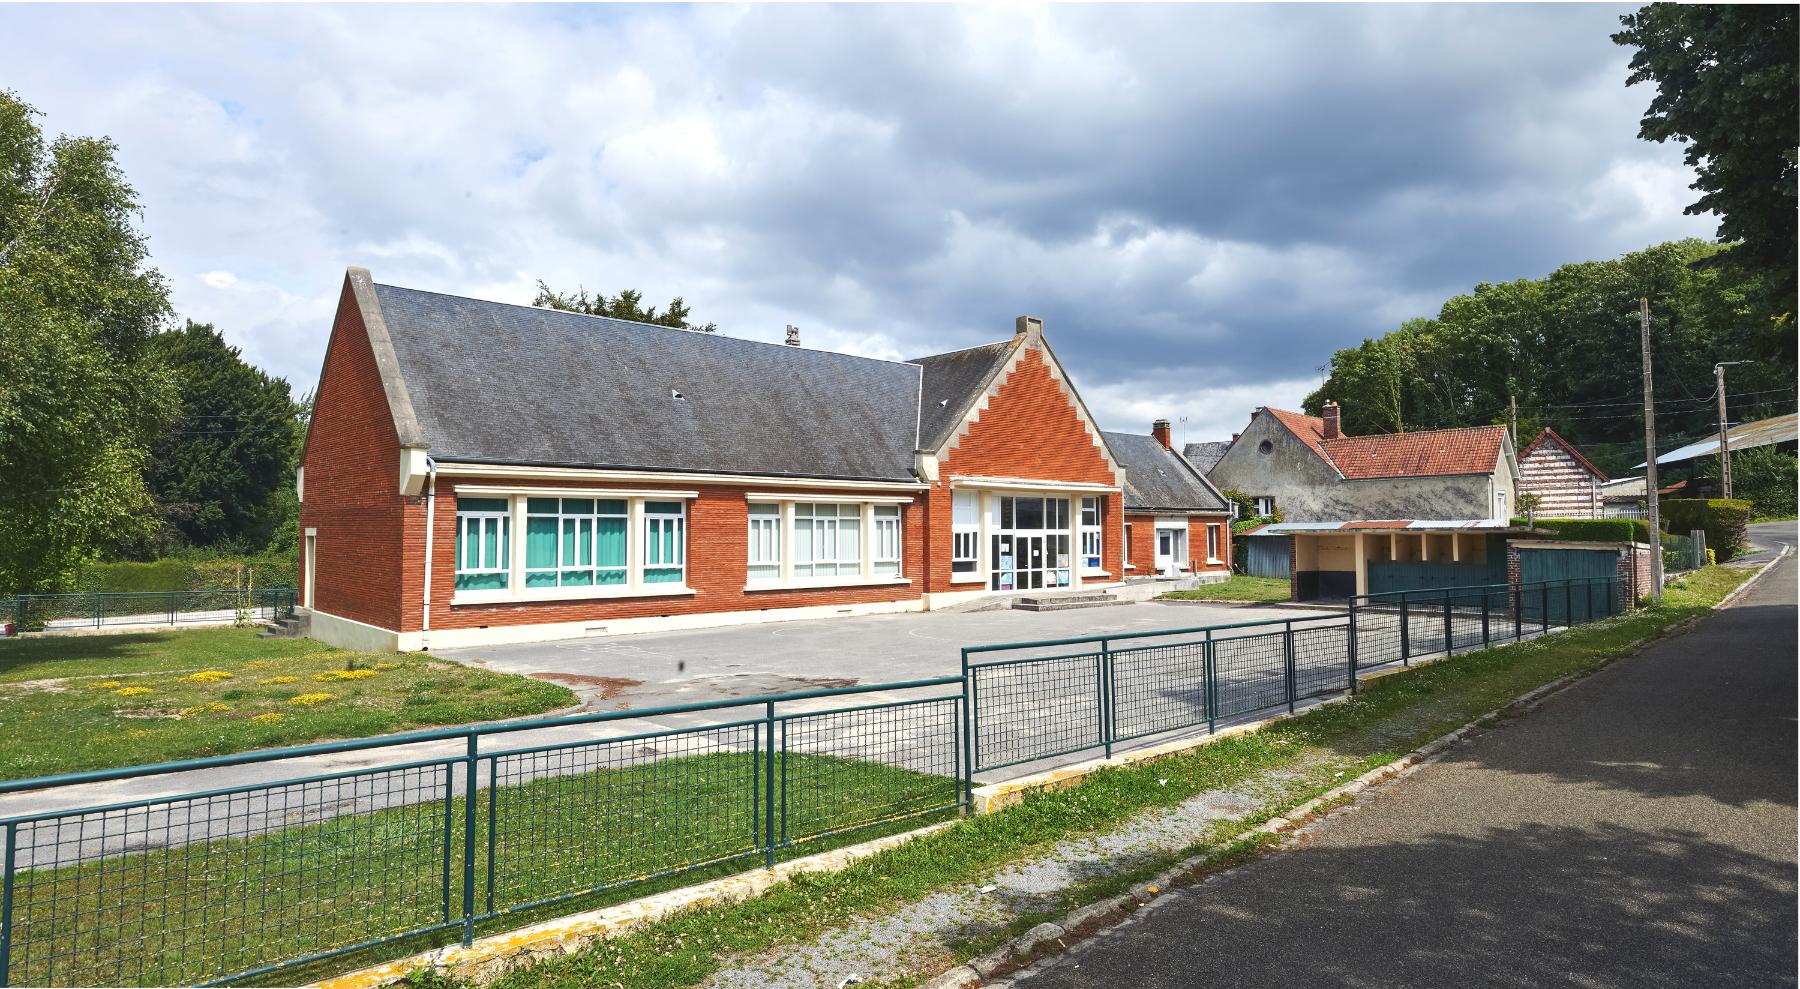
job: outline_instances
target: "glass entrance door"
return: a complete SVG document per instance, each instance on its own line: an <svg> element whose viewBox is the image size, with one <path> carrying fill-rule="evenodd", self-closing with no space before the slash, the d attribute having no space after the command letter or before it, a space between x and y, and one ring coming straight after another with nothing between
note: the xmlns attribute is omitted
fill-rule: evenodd
<svg viewBox="0 0 1800 989"><path fill-rule="evenodd" d="M998 520L992 531L990 588L996 590L1032 590L1071 586L1072 576L1070 548L1070 508L1068 499L1005 496L998 499Z"/></svg>

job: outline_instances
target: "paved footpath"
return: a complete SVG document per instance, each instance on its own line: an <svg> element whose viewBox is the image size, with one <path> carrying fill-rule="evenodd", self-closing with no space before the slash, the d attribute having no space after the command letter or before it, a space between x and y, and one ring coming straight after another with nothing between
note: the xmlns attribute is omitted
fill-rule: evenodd
<svg viewBox="0 0 1800 989"><path fill-rule="evenodd" d="M1796 562L1791 554L1726 610L1688 634L1662 641L1550 699L1528 717L1486 734L1356 807L1316 823L1294 847L1166 897L1115 929L1014 977L1020 989L1104 986L1533 986L1634 987L1795 985L1796 964Z"/></svg>

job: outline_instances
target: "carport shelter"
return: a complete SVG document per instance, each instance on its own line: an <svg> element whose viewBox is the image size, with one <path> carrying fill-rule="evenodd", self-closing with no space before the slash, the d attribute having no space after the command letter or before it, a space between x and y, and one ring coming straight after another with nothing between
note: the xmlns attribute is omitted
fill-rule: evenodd
<svg viewBox="0 0 1800 989"><path fill-rule="evenodd" d="M1355 595L1420 589L1507 583L1508 579L1507 543L1513 538L1548 535L1540 531L1495 520L1376 520L1339 522L1279 523L1262 527L1254 532L1254 539L1287 539L1292 601L1343 599Z"/></svg>

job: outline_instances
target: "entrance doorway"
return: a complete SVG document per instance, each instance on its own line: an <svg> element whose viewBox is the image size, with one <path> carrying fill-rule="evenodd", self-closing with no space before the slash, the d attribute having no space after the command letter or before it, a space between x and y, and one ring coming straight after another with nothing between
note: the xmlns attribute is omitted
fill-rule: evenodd
<svg viewBox="0 0 1800 989"><path fill-rule="evenodd" d="M999 518L992 531L990 589L1002 591L1052 589L1072 586L1071 526L1070 503L1068 499L1054 498L1002 496L996 499Z"/></svg>
<svg viewBox="0 0 1800 989"><path fill-rule="evenodd" d="M316 565L316 532L306 532L305 537L304 566L304 579L301 605L309 610L313 607Z"/></svg>
<svg viewBox="0 0 1800 989"><path fill-rule="evenodd" d="M1156 528L1155 565L1158 572L1165 576L1178 576L1187 557L1187 533L1184 522L1182 528L1166 528L1160 527Z"/></svg>

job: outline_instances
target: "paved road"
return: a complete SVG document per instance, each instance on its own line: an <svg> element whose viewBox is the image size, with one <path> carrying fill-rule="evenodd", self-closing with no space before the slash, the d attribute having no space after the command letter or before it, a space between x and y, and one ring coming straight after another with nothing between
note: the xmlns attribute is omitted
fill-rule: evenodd
<svg viewBox="0 0 1800 989"><path fill-rule="evenodd" d="M1795 521L1756 523L1748 526L1748 537L1751 550L1733 562L1760 563L1772 557L1784 546L1793 547L1800 542L1800 535Z"/></svg>
<svg viewBox="0 0 1800 989"><path fill-rule="evenodd" d="M1730 608L1696 631L1652 646L1551 700L1527 718L1474 741L1362 805L1318 824L1302 846L1176 893L1132 921L1020 976L1020 987L1355 986L1767 986L1796 984L1796 565L1792 555Z"/></svg>

